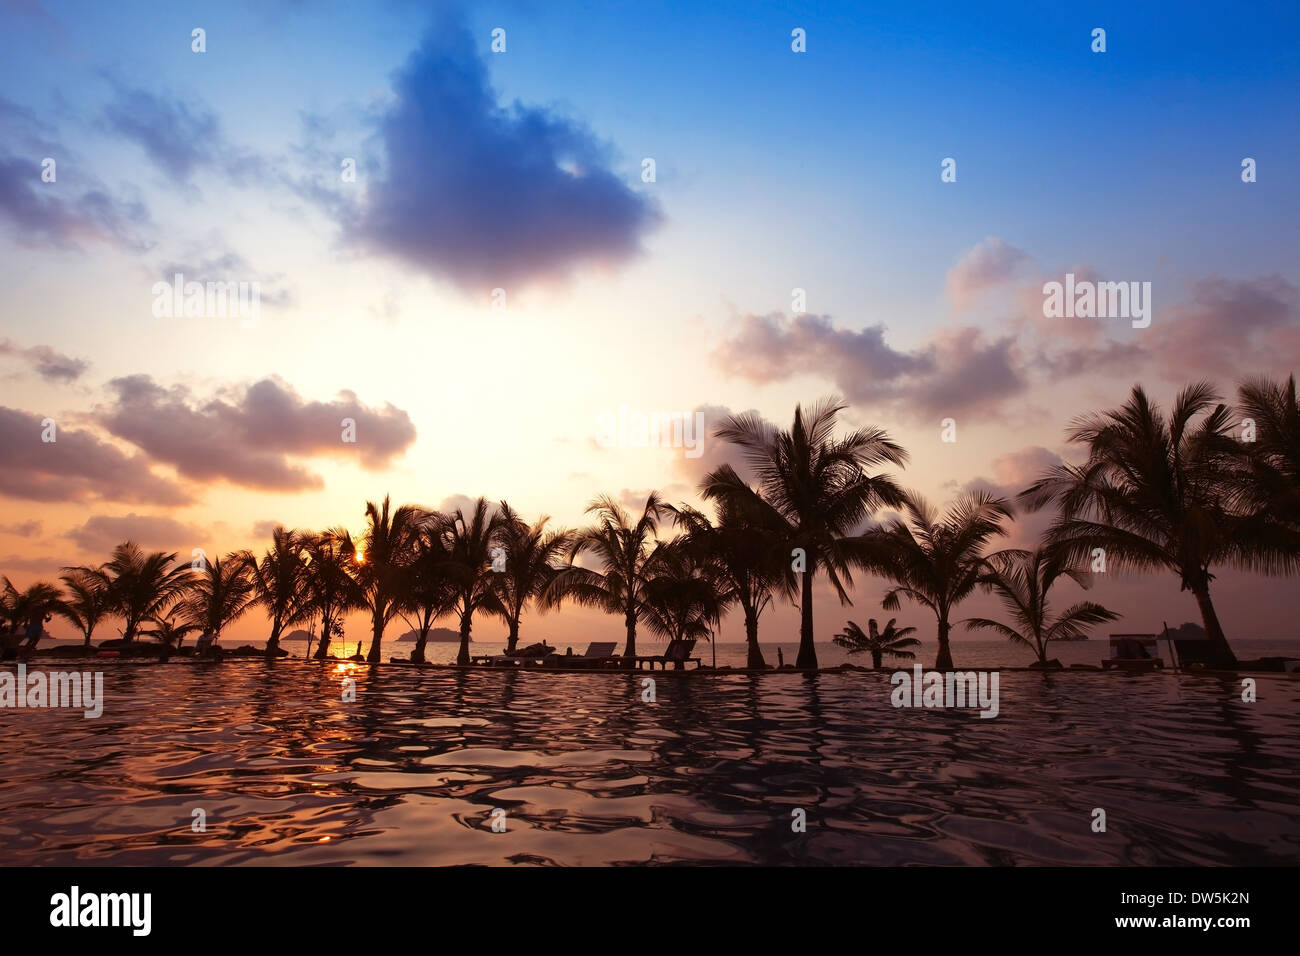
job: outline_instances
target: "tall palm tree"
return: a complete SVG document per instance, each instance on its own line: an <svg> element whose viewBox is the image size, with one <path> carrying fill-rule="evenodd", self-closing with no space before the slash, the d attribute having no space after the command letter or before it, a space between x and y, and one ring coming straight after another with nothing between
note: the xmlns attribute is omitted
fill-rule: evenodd
<svg viewBox="0 0 1300 956"><path fill-rule="evenodd" d="M369 501L366 505L367 526L361 543L363 557L359 554L356 576L361 589L364 605L371 615L372 639L367 659L370 664L382 661L381 643L386 626L403 608L407 599L405 579L416 552L416 546L421 532L431 519L428 512L414 505L402 505L390 513L390 498L386 495L381 506Z"/></svg>
<svg viewBox="0 0 1300 956"><path fill-rule="evenodd" d="M306 569L304 581L308 613L319 616L321 623L321 638L313 658L319 660L327 659L332 639L343 635L342 618L347 612L363 606L360 587L351 573L356 549L349 532L341 528L333 528L317 533L304 535L301 556Z"/></svg>
<svg viewBox="0 0 1300 956"><path fill-rule="evenodd" d="M642 614L649 629L660 636L677 641L711 638L724 606L733 597L725 588L719 589L714 561L701 549L693 546L683 537L660 546L653 567L653 575L646 585Z"/></svg>
<svg viewBox="0 0 1300 956"><path fill-rule="evenodd" d="M452 578L449 572L449 554L444 546L441 526L442 516L431 515L431 524L422 531L415 548L415 557L408 570L406 585L409 599L400 615L417 635L416 644L410 660L417 663L424 663L428 636L435 620L450 610L454 599Z"/></svg>
<svg viewBox="0 0 1300 956"><path fill-rule="evenodd" d="M1008 502L984 492L970 492L959 497L943 515L915 491L906 491L901 498L902 514L854 540L851 546L855 562L895 583L886 593L881 607L889 611L898 610L902 596L931 609L937 618L938 649L935 670L953 670L949 640L951 611L975 590L988 565L984 550L991 539L1007 533L1003 523L1013 516Z"/></svg>
<svg viewBox="0 0 1300 956"><path fill-rule="evenodd" d="M256 594L250 573L250 563L244 553L230 553L223 559L216 557L206 560L202 569L194 577L186 599L185 623L212 633L215 640L219 640L224 628L242 616L255 603ZM159 615L155 613L152 617L156 619Z"/></svg>
<svg viewBox="0 0 1300 956"><path fill-rule="evenodd" d="M301 556L303 545L302 535L278 525L272 532L272 544L259 561L250 551L242 554L253 590L254 602L266 612L271 627L265 651L267 659L276 658L282 632L287 627L304 619L307 612L306 569Z"/></svg>
<svg viewBox="0 0 1300 956"><path fill-rule="evenodd" d="M1067 576L1086 589L1092 586L1092 573L1087 569L1071 566L1058 552L1040 546L1033 550L1007 549L990 556L988 569L982 577L981 586L997 594L1012 624L979 617L967 619L963 623L970 629L992 631L1034 650L1039 664L1046 664L1048 644L1054 640L1082 638L1090 626L1118 619L1119 615L1094 602L1086 601L1075 603L1052 620L1048 594L1054 583L1062 576Z"/></svg>
<svg viewBox="0 0 1300 956"><path fill-rule="evenodd" d="M478 611L502 617L506 617L506 607L501 596L501 587L492 568L492 550L499 545L502 528L501 512L480 496L467 517L460 508L443 516L441 523L444 547L448 554L447 570L451 580L452 606L460 621L460 644L456 664L463 666L470 664L469 647L473 616Z"/></svg>
<svg viewBox="0 0 1300 956"><path fill-rule="evenodd" d="M141 624L186 593L191 584L189 566L174 566L177 554L160 552L146 554L131 540L116 546L109 560L102 568L113 610L125 620L121 639L128 644L134 641Z"/></svg>
<svg viewBox="0 0 1300 956"><path fill-rule="evenodd" d="M767 667L758 642L758 625L761 614L771 603L775 592L783 587L788 569L779 528L765 527L747 519L741 511L724 499L716 503L717 521L716 526L705 514L688 506L668 506L678 525L684 529L689 546L699 549L713 559L721 586L730 600L741 608L744 618L747 648L747 668L760 669Z"/></svg>
<svg viewBox="0 0 1300 956"><path fill-rule="evenodd" d="M569 563L554 579L547 593L549 603L568 597L581 605L623 614L626 633L623 661L630 667L635 665L637 624L645 609L647 584L653 578L657 552L656 534L659 521L667 509L657 492L651 492L639 517L634 522L626 510L609 495L601 495L588 505L586 513L595 515L598 523L575 533L569 548ZM601 564L600 571L574 563L588 552Z"/></svg>
<svg viewBox="0 0 1300 956"><path fill-rule="evenodd" d="M104 576L95 569L80 567L63 568L65 573L60 577L67 595L53 609L54 613L62 617L74 626L84 638L84 648L89 649L94 631L99 624L112 610L108 586Z"/></svg>
<svg viewBox="0 0 1300 956"><path fill-rule="evenodd" d="M514 653L518 642L521 617L529 602L536 601L542 611L548 607L543 597L557 573L560 561L571 545L572 534L565 530L545 530L550 516L543 516L531 526L516 514L506 502L502 502L499 511L501 523L498 546L503 549L504 571L497 572L508 631L507 653Z"/></svg>
<svg viewBox="0 0 1300 956"><path fill-rule="evenodd" d="M1081 465L1058 464L1019 496L1032 511L1055 500L1060 510L1047 534L1047 542L1074 563L1087 563L1100 548L1108 567L1137 570L1165 569L1175 573L1197 601L1208 641L1207 664L1218 667L1233 667L1237 661L1226 639L1210 594L1213 567L1230 564L1271 572L1295 569L1296 552L1264 546L1268 528L1243 518L1235 488L1240 486L1242 448L1232 435L1233 415L1207 382L1199 382L1180 390L1168 419L1137 384L1123 407L1078 418L1072 423L1067 437L1089 449L1087 460Z"/></svg>
<svg viewBox="0 0 1300 956"><path fill-rule="evenodd" d="M847 621L844 631L834 636L834 643L846 649L850 655L867 652L871 654L873 668L877 670L881 668L884 655L912 661L917 656L907 648L919 646L921 642L909 636L916 631L915 627L896 628L896 619L891 618L881 633L875 619L869 619L869 633L865 635L855 621Z"/></svg>
<svg viewBox="0 0 1300 956"><path fill-rule="evenodd" d="M1245 444L1247 468L1245 477L1246 503L1262 520L1279 524L1289 540L1290 549L1296 549L1296 537L1300 532L1300 408L1297 404L1296 380L1293 374L1284 382L1276 382L1260 377L1239 384L1238 402L1242 415L1255 423L1254 441Z"/></svg>
<svg viewBox="0 0 1300 956"><path fill-rule="evenodd" d="M796 667L817 667L813 622L813 586L817 573L824 570L843 604L850 604L845 585L851 585L850 562L840 543L880 507L897 505L902 492L890 477L866 472L884 463L903 465L908 454L877 427L860 428L841 438L833 437L838 416L848 405L833 397L819 401L806 412L798 405L789 431L776 430L753 412L728 417L715 432L716 436L740 446L759 484L756 492L727 464L707 476L702 490L708 499L727 499L761 525L779 524L788 549L801 549L804 564L797 585L801 612L800 645Z"/></svg>

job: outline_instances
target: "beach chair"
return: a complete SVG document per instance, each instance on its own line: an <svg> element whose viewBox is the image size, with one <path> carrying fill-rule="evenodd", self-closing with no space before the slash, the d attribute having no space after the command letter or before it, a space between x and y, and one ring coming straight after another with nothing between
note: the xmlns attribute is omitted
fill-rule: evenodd
<svg viewBox="0 0 1300 956"><path fill-rule="evenodd" d="M614 652L617 647L617 642L591 642L583 655L552 655L546 659L545 665L563 668L598 668L614 662Z"/></svg>
<svg viewBox="0 0 1300 956"><path fill-rule="evenodd" d="M696 639L677 640L673 639L662 655L653 655L638 659L638 663L643 660L650 662L653 671L655 663L659 663L665 671L671 663L674 668L680 670L685 668L686 663L693 661L697 664L697 668L702 666L702 659L698 657L692 657L691 653L696 643Z"/></svg>
<svg viewBox="0 0 1300 956"><path fill-rule="evenodd" d="M1158 655L1158 636L1153 634L1110 634L1110 658L1102 660L1103 671L1114 668L1129 672L1145 672L1163 668L1163 661Z"/></svg>

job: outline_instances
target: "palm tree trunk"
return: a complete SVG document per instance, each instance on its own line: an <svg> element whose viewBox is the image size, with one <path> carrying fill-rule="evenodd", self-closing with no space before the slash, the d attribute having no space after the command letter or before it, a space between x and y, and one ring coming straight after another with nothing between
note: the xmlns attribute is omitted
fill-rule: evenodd
<svg viewBox="0 0 1300 956"><path fill-rule="evenodd" d="M507 648L506 652L510 654L514 653L517 646L520 623L518 614L511 616L509 623L509 630Z"/></svg>
<svg viewBox="0 0 1300 956"><path fill-rule="evenodd" d="M381 646L384 628L383 612L386 608L378 608L372 619L372 641L367 658L367 662L372 664L381 662Z"/></svg>
<svg viewBox="0 0 1300 956"><path fill-rule="evenodd" d="M807 570L802 573L801 590L801 614L800 645L795 667L802 669L817 669L817 658L813 638L812 590L814 566L810 557Z"/></svg>
<svg viewBox="0 0 1300 956"><path fill-rule="evenodd" d="M472 613L468 611L461 615L460 636L460 644L456 664L460 666L467 666L471 663L469 647L470 635L472 624Z"/></svg>
<svg viewBox="0 0 1300 956"><path fill-rule="evenodd" d="M938 671L949 671L954 669L949 642L950 626L946 611L939 617L938 630L939 647L934 669Z"/></svg>
<svg viewBox="0 0 1300 956"><path fill-rule="evenodd" d="M1202 617L1208 643L1207 658L1210 666L1218 668L1234 668L1237 664L1237 660L1226 639L1210 596L1207 580L1203 579L1194 583L1192 587Z"/></svg>
<svg viewBox="0 0 1300 956"><path fill-rule="evenodd" d="M883 651L877 650L872 650L871 653L873 665L873 669L880 670L882 666Z"/></svg>
<svg viewBox="0 0 1300 956"><path fill-rule="evenodd" d="M425 663L425 651L429 629L426 625L421 631L417 638L416 645L411 659L415 663Z"/></svg>
<svg viewBox="0 0 1300 956"><path fill-rule="evenodd" d="M758 641L758 616L751 607L745 607L745 622L747 646L747 667L751 669L765 669L766 665Z"/></svg>
<svg viewBox="0 0 1300 956"><path fill-rule="evenodd" d="M280 626L277 622L272 624L272 630L267 642L265 650L265 655L267 659L272 659L276 658L279 645Z"/></svg>
<svg viewBox="0 0 1300 956"><path fill-rule="evenodd" d="M625 667L636 667L636 627L637 619L635 611L628 609L625 614L626 636L623 658Z"/></svg>

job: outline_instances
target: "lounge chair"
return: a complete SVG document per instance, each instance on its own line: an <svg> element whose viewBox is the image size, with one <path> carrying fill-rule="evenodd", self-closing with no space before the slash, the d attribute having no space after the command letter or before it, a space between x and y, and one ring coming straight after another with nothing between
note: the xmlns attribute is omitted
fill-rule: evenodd
<svg viewBox="0 0 1300 956"><path fill-rule="evenodd" d="M1112 667L1129 672L1145 672L1163 668L1163 660L1158 656L1157 635L1151 634L1111 634L1110 639L1111 658L1102 660L1103 671Z"/></svg>
<svg viewBox="0 0 1300 956"><path fill-rule="evenodd" d="M698 657L691 657L691 653L696 643L696 639L677 640L673 639L663 654L646 656L637 658L638 667L642 661L649 662L653 671L655 663L660 664L665 671L671 663L675 669L685 669L686 663L693 661L697 664L697 668L702 666L702 659Z"/></svg>
<svg viewBox="0 0 1300 956"><path fill-rule="evenodd" d="M544 662L545 666L564 668L598 668L612 663L615 659L614 652L617 647L617 642L591 642L583 655L557 654L550 655Z"/></svg>

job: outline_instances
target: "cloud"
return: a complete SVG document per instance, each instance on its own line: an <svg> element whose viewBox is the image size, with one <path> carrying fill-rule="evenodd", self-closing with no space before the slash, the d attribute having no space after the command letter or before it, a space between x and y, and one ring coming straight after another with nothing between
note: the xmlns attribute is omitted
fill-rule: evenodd
<svg viewBox="0 0 1300 956"><path fill-rule="evenodd" d="M132 442L157 460L174 466L182 476L204 483L221 480L246 487L275 491L291 491L324 487L321 478L290 458L324 456L353 458L366 469L381 470L415 441L416 431L407 413L387 403L381 408L366 407L352 391L340 391L337 401L306 401L284 382L269 377L247 387L232 387L207 400L196 399L184 385L165 390L149 376L140 374L112 380L109 384L116 397L110 405L96 409L96 420L114 436ZM343 419L354 420L356 443L343 442Z"/></svg>
<svg viewBox="0 0 1300 956"><path fill-rule="evenodd" d="M1195 283L1188 299L1162 310L1157 300L1150 328L1142 333L1153 340L1150 349L1170 380L1185 380L1192 375L1237 377L1264 372L1283 375L1293 372L1300 359L1300 290L1277 274L1251 279L1210 278Z"/></svg>
<svg viewBox="0 0 1300 956"><path fill-rule="evenodd" d="M703 478L725 464L730 464L744 480L752 479L752 472L739 446L716 437L715 433L719 424L734 413L726 406L700 405L690 412L693 423L696 413L703 413L704 429L699 447L702 453L696 458L690 458L675 449L670 464L670 472L688 487L690 494L696 493ZM750 409L747 414L757 414L756 410Z"/></svg>
<svg viewBox="0 0 1300 956"><path fill-rule="evenodd" d="M42 527L42 522L38 520L31 520L10 524L0 525L0 533L9 534L26 538L34 537L40 534Z"/></svg>
<svg viewBox="0 0 1300 956"><path fill-rule="evenodd" d="M42 415L0 406L0 494L36 501L82 502L104 500L169 505L187 504L194 499L182 486L153 474L143 456L128 456L113 445L100 440L88 432L57 425L53 442L42 442Z"/></svg>
<svg viewBox="0 0 1300 956"><path fill-rule="evenodd" d="M394 76L395 103L378 121L378 133L386 152L386 169L368 185L365 202L348 227L354 239L469 291L564 277L582 263L617 263L639 253L642 237L660 218L651 200L631 190L608 167L607 148L579 123L543 108L499 105L474 37L462 23L448 19L427 33L420 46Z"/></svg>
<svg viewBox="0 0 1300 956"><path fill-rule="evenodd" d="M753 382L782 381L803 373L829 376L839 391L854 403L884 405L902 417L920 421L963 413L995 413L1001 401L1024 391L1028 385L1012 335L989 340L975 327L960 327L939 332L931 343L919 350L905 353L891 348L884 340L884 325L873 325L859 331L835 327L829 316L799 315L787 320L779 315L741 317L735 331L712 355L718 367Z"/></svg>
<svg viewBox="0 0 1300 956"><path fill-rule="evenodd" d="M142 515L133 512L122 516L94 515L83 524L64 533L64 537L71 539L82 549L89 552L104 552L127 540L134 541L143 548L176 551L187 557L195 547L203 547L208 535L203 529L160 515Z"/></svg>
<svg viewBox="0 0 1300 956"><path fill-rule="evenodd" d="M997 548L1023 547L1033 549L1055 517L1050 507L1031 514L1018 506L1016 496L1052 467L1062 463L1062 458L1054 452L1041 446L1025 446L1019 450L998 456L991 463L993 474L991 478L982 476L967 481L961 487L962 491L986 491L1003 498L1016 506L1016 519L1009 536L998 543Z"/></svg>
<svg viewBox="0 0 1300 956"><path fill-rule="evenodd" d="M109 130L141 147L150 160L176 184L187 186L196 170L215 167L236 183L268 175L267 165L260 157L232 145L224 137L218 117L204 106L167 98L144 88L131 87L110 78L114 93L111 101L103 109L103 122Z"/></svg>
<svg viewBox="0 0 1300 956"><path fill-rule="evenodd" d="M948 297L958 311L966 309L982 293L1011 279L1019 266L1028 260L1028 256L1021 250L1006 243L1002 239L990 236L973 247L947 273L946 288Z"/></svg>
<svg viewBox="0 0 1300 956"><path fill-rule="evenodd" d="M82 241L98 241L139 252L150 245L138 237L139 228L151 223L148 211L142 203L118 200L99 185L81 187L67 181L63 168L55 166L58 179L53 183L41 182L41 165L36 160L0 154L0 217L19 227L16 242L28 246L46 245L62 249L77 249Z"/></svg>
<svg viewBox="0 0 1300 956"><path fill-rule="evenodd" d="M283 522L274 520L261 520L254 523L251 530L252 536L261 539L270 539L275 529L283 524Z"/></svg>
<svg viewBox="0 0 1300 956"><path fill-rule="evenodd" d="M44 380L52 382L69 382L77 380L89 368L89 363L57 352L48 346L40 345L22 349L7 338L0 342L0 356L10 356L20 358L30 365Z"/></svg>

